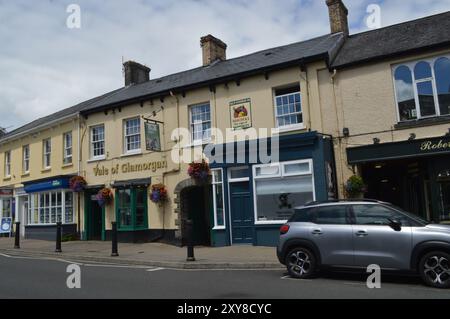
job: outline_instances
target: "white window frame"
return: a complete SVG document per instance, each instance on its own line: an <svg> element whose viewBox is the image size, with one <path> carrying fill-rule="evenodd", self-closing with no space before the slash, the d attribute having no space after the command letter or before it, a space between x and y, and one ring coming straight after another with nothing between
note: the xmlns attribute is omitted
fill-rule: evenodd
<svg viewBox="0 0 450 319"><path fill-rule="evenodd" d="M52 145L51 138L48 138L43 140L43 145L42 143L43 149L43 165L44 169L50 169L51 167L51 161Z"/></svg>
<svg viewBox="0 0 450 319"><path fill-rule="evenodd" d="M450 59L450 54L445 54L443 55L435 56L430 58L416 59L412 61L400 63L396 64L392 66L392 76L394 91L395 103L397 118L397 123L409 122L418 120L423 119L441 117L440 108L437 90L435 71L435 62L441 58L446 58ZM411 120L401 121L400 113L399 108L399 103L397 95L397 90L395 74L398 68L403 66L408 67L411 73L412 77L412 83L413 87L417 118ZM427 82L431 81L436 114L428 116L422 116L420 108L419 98L418 94L417 85L422 82ZM429 63L431 70L432 74L432 78L428 78L424 79L416 80L415 74L414 70L416 65L421 62L425 62ZM445 114L444 116L449 116L449 114Z"/></svg>
<svg viewBox="0 0 450 319"><path fill-rule="evenodd" d="M313 201L317 200L316 199L315 180L314 178L313 159L308 159L304 160L289 161L269 164L255 165L252 167L253 171L253 191L254 211L254 215L255 225L280 225L285 224L288 220L277 221L273 220L269 221L258 221L258 217L257 210L258 210L257 203L257 197L256 184L257 180L260 180L276 178L285 177L304 176L311 175L312 183ZM310 168L308 173L292 174L284 174L285 169L284 168L285 165L294 164L302 164L304 163L308 163ZM279 171L281 174L266 176L261 176L257 177L256 172L257 168L273 166L275 165L280 165Z"/></svg>
<svg viewBox="0 0 450 319"><path fill-rule="evenodd" d="M124 154L132 154L141 153L142 151L142 141L141 130L142 128L141 121L140 117L134 117L132 118L124 119L123 122L123 146ZM127 123L134 120L138 120L139 126L139 131L137 134L133 134L127 135ZM128 147L127 139L133 136L138 136L139 138L139 148L137 149L133 149L129 150Z"/></svg>
<svg viewBox="0 0 450 319"><path fill-rule="evenodd" d="M217 169L213 169L211 170L212 172L217 171L220 173L221 177L221 181L219 182L215 181L214 176L214 174L212 174L213 180L212 179L213 195L214 216L214 225L213 230L225 230L226 228L226 217L225 206L224 185L224 179L223 170L224 169L221 168ZM224 225L218 225L217 220L217 210L216 193L216 189L217 185L221 185L222 187L222 193L223 213L223 217Z"/></svg>
<svg viewBox="0 0 450 319"><path fill-rule="evenodd" d="M280 95L276 95L276 91L280 89L280 88L273 90L273 96L274 96L273 100L274 110L275 128L282 132L297 130L305 129L304 120L303 103L301 87L298 92L294 92L286 94ZM287 96L293 95L294 94L299 94L300 96L300 100L301 112L296 112L282 115L278 115L277 112L277 98ZM288 125L280 126L278 124L278 118L281 117L290 115L294 115L297 114L302 114L302 122L300 123Z"/></svg>
<svg viewBox="0 0 450 319"><path fill-rule="evenodd" d="M63 165L69 165L73 163L73 136L71 131L63 134ZM67 145L67 137L69 137L70 135L70 145ZM70 155L68 155L68 151L70 150Z"/></svg>
<svg viewBox="0 0 450 319"><path fill-rule="evenodd" d="M203 123L210 123L210 131L212 128L212 117L211 108L211 104L208 100L208 102L201 103L190 105L189 106L189 127L190 139L191 145L200 145L209 143L211 140L211 134L210 137L204 138L204 132L202 127L202 137L203 138L194 140L193 135L194 131L193 130L193 126L196 125L203 125ZM196 107L203 106L208 104L209 112L209 121L203 121L195 123L193 123L192 118L192 109Z"/></svg>
<svg viewBox="0 0 450 319"><path fill-rule="evenodd" d="M105 125L103 124L98 124L100 125L95 125L90 127L90 156L91 160L101 160L106 158L106 151L105 149L106 145L105 141L106 137L105 130ZM103 139L94 141L93 138L93 133L94 129L102 127L103 129ZM97 143L103 143L103 154L94 156L94 149L95 151L94 144Z"/></svg>
<svg viewBox="0 0 450 319"><path fill-rule="evenodd" d="M23 165L22 169L24 174L26 174L30 172L30 144L23 146L22 151L22 155Z"/></svg>
<svg viewBox="0 0 450 319"><path fill-rule="evenodd" d="M27 220L29 226L52 226L56 225L57 219L57 210L55 214L56 223L51 223L51 209L54 208L56 209L60 206L53 205L52 200L52 193L55 193L57 197L59 192L61 195L61 220L62 224L66 224L65 212L66 208L65 203L65 199L66 193L70 193L72 197L74 193L67 189L58 189L41 192L33 193L28 195L28 216ZM41 223L40 220L40 212L41 208L45 208L49 209L49 223ZM49 197L49 201L48 205L44 206L41 205L41 195L46 195L47 193ZM72 220L69 224L75 224L75 202L73 197L72 200ZM35 220L34 211L36 209L34 200L33 199L34 196L37 196L37 204L38 202L37 210L38 214L37 215L38 221Z"/></svg>
<svg viewBox="0 0 450 319"><path fill-rule="evenodd" d="M4 171L5 177L11 177L11 151L6 151L4 157L4 162L5 160Z"/></svg>

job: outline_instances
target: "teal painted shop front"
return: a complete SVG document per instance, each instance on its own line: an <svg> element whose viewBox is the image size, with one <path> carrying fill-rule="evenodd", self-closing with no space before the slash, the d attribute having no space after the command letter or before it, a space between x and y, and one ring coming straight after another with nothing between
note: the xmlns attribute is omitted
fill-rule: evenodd
<svg viewBox="0 0 450 319"><path fill-rule="evenodd" d="M245 161L237 161L239 155L235 155L232 163L211 163L212 177L211 230L211 246L223 246L245 244L260 246L273 246L277 244L280 228L292 214L294 208L314 200L324 200L336 198L336 186L333 149L331 139L316 132L307 133L279 136L279 159L276 163L262 164L258 156L258 161L249 161L249 151L258 152L249 142L245 142ZM223 147L224 150L234 149L233 154L238 154L238 144L234 143L232 148ZM272 141L268 139L267 144L269 150ZM227 155L224 151L224 162Z"/></svg>

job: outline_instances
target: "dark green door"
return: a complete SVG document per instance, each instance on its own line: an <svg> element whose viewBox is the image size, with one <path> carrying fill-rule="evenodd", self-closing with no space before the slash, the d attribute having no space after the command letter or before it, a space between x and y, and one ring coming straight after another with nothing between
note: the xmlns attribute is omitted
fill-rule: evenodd
<svg viewBox="0 0 450 319"><path fill-rule="evenodd" d="M249 182L230 183L230 198L231 218L232 244L249 244L253 243L253 233L254 219L251 202L251 196L249 188Z"/></svg>

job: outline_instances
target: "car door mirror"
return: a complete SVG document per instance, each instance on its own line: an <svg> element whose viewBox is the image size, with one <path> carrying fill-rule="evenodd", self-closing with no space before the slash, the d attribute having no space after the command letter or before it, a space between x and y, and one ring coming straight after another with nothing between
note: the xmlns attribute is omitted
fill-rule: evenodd
<svg viewBox="0 0 450 319"><path fill-rule="evenodd" d="M397 231L401 231L402 227L402 223L400 221L393 219L388 219L389 221L389 225L393 230Z"/></svg>

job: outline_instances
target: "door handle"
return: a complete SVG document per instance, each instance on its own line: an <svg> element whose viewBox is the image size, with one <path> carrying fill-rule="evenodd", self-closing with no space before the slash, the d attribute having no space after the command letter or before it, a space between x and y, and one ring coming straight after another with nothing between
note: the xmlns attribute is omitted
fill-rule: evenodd
<svg viewBox="0 0 450 319"><path fill-rule="evenodd" d="M314 235L321 235L324 233L319 229L315 229L317 230L313 230L312 233Z"/></svg>
<svg viewBox="0 0 450 319"><path fill-rule="evenodd" d="M368 235L367 231L361 230L356 232L356 236L360 237L364 237L368 236Z"/></svg>

